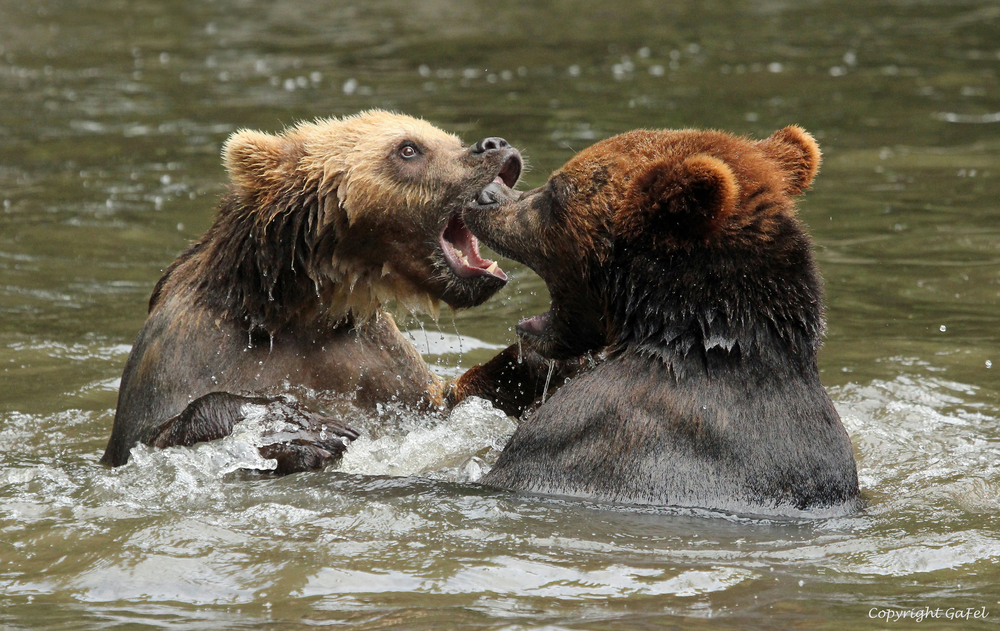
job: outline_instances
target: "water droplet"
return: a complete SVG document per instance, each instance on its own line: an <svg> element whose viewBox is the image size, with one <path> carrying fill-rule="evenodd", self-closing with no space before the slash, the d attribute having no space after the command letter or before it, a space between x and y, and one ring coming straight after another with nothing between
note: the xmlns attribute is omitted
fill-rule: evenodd
<svg viewBox="0 0 1000 631"><path fill-rule="evenodd" d="M543 390L542 399L542 403L544 404L547 396L547 392L553 372L554 372L555 360L549 360L549 368L545 384Z"/></svg>

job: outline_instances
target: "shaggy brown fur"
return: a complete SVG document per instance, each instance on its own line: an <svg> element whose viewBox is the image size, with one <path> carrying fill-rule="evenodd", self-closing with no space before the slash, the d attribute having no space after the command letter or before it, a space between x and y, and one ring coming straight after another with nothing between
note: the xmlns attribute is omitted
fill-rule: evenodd
<svg viewBox="0 0 1000 631"><path fill-rule="evenodd" d="M500 138L488 138L468 148L456 137L418 119L380 111L301 124L278 135L240 130L225 143L223 155L233 185L210 229L169 267L153 291L147 319L124 369L113 430L103 462L119 466L128 460L130 448L141 442L163 446L226 436L240 415L240 397L203 397L213 392L268 397L304 387L328 400L348 398L364 409L389 401L429 408L442 405L445 386L399 331L384 305L393 300L407 310L436 312L441 301L456 309L478 305L504 285L507 277L493 262L479 257L477 242L461 220L464 205L494 205L510 193L521 172L520 154ZM343 448L325 446L301 461L314 463L338 457ZM349 439L353 432L329 420L330 428ZM306 433L316 419L303 413L300 421ZM299 438L300 447L308 452L311 438Z"/></svg>
<svg viewBox="0 0 1000 631"><path fill-rule="evenodd" d="M813 137L793 125L760 142L712 131L633 131L601 142L575 156L543 186L496 210L467 209L465 219L471 229L496 251L531 266L548 284L552 310L519 323L518 330L527 345L549 358L568 358L604 348L596 367L575 378L524 419L484 482L503 488L589 497L607 501L708 507L749 513L798 514L802 511L847 512L859 505L858 481L850 440L820 382L816 359L824 326L821 285L805 231L795 217L794 198L812 183L821 158Z"/></svg>

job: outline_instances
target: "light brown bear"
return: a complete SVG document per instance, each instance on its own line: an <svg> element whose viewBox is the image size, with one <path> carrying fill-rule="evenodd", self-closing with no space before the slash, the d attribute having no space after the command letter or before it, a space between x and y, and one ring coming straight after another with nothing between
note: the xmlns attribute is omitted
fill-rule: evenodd
<svg viewBox="0 0 1000 631"><path fill-rule="evenodd" d="M124 369L112 433L102 463L124 465L137 442L158 446L185 445L226 436L246 412L248 403L271 406L271 413L301 427L261 452L277 459L279 472L312 469L338 459L354 431L335 420L319 417L277 396L299 387L331 400L350 399L363 410L387 401L427 409L443 406L447 385L431 371L385 309L391 300L412 311L435 311L440 301L456 309L477 306L499 290L508 279L495 262L480 257L476 238L465 228L461 212L466 205L492 205L510 195L523 167L519 153L501 138L487 138L467 148L459 139L421 120L380 110L353 116L301 124L276 135L244 130L231 135L222 152L232 185L211 228L167 269L151 294L148 316ZM480 393L475 385L459 388L465 394Z"/></svg>
<svg viewBox="0 0 1000 631"><path fill-rule="evenodd" d="M493 249L534 269L548 285L552 309L517 325L522 339L548 359L564 359L603 349L595 367L564 385L521 423L483 483L507 489L587 497L603 501L700 507L759 514L835 514L853 511L861 502L850 439L820 381L816 360L824 325L822 288L805 229L797 219L794 198L811 185L821 158L813 137L792 125L759 142L715 131L634 131L605 140L579 153L540 187L498 207L471 208L464 213L467 226Z"/></svg>

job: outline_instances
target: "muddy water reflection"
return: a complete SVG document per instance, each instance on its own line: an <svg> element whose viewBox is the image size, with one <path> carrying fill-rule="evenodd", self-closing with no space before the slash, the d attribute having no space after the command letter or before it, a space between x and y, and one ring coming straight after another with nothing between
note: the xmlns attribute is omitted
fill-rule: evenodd
<svg viewBox="0 0 1000 631"><path fill-rule="evenodd" d="M635 628L680 625L697 628L867 627L871 608L986 607L992 617L963 627L987 626L1000 616L1000 395L997 306L1000 301L1000 47L1000 14L990 2L931 3L867 2L644 4L622 8L595 2L530 7L479 2L375 2L356 7L298 2L6 3L0 10L0 586L0 622L14 628L123 626L132 623L204 629L351 622L362 628ZM535 169L524 177L528 187L594 140L635 127L717 127L761 137L788 123L814 131L825 151L825 165L800 211L813 232L830 302L822 374L853 438L868 509L855 516L833 520L773 521L668 509L633 509L489 492L473 484L513 428L501 415L470 407L446 419L406 418L405 432L373 438L338 471L271 479L233 471L253 457L252 435L197 449L145 452L127 467L111 472L96 465L110 429L118 377L159 272L208 225L224 179L217 152L227 134L242 126L274 130L296 120L369 108L392 108L427 118L469 139L499 134L524 150ZM514 321L547 306L543 285L532 274L508 262L516 277L501 297L476 310L409 325L443 373L454 374L511 341ZM952 629L954 620L923 621Z"/></svg>

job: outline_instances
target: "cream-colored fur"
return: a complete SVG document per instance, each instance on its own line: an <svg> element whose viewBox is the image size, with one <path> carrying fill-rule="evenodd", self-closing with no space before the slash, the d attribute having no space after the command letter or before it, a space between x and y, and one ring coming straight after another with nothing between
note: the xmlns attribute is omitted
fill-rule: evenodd
<svg viewBox="0 0 1000 631"><path fill-rule="evenodd" d="M262 209L283 207L279 202L283 197L300 196L306 191L315 192L322 203L321 229L349 228L361 217L400 221L387 215L405 209L414 209L434 199L436 188L457 182L463 175L444 157L463 150L460 139L420 119L380 110L370 110L356 115L305 122L276 135L245 129L233 133L223 146L223 160L236 191ZM391 301L409 312L422 312L438 316L439 301L414 288L393 270L391 262L367 269L360 269L353 263L331 260L324 279L314 279L331 307L331 316L337 318L350 314L361 320L370 319ZM435 179L416 182L403 188L385 172L385 163L400 141L407 138L416 138L440 157L434 167ZM269 222L268 210L261 210L256 221Z"/></svg>

